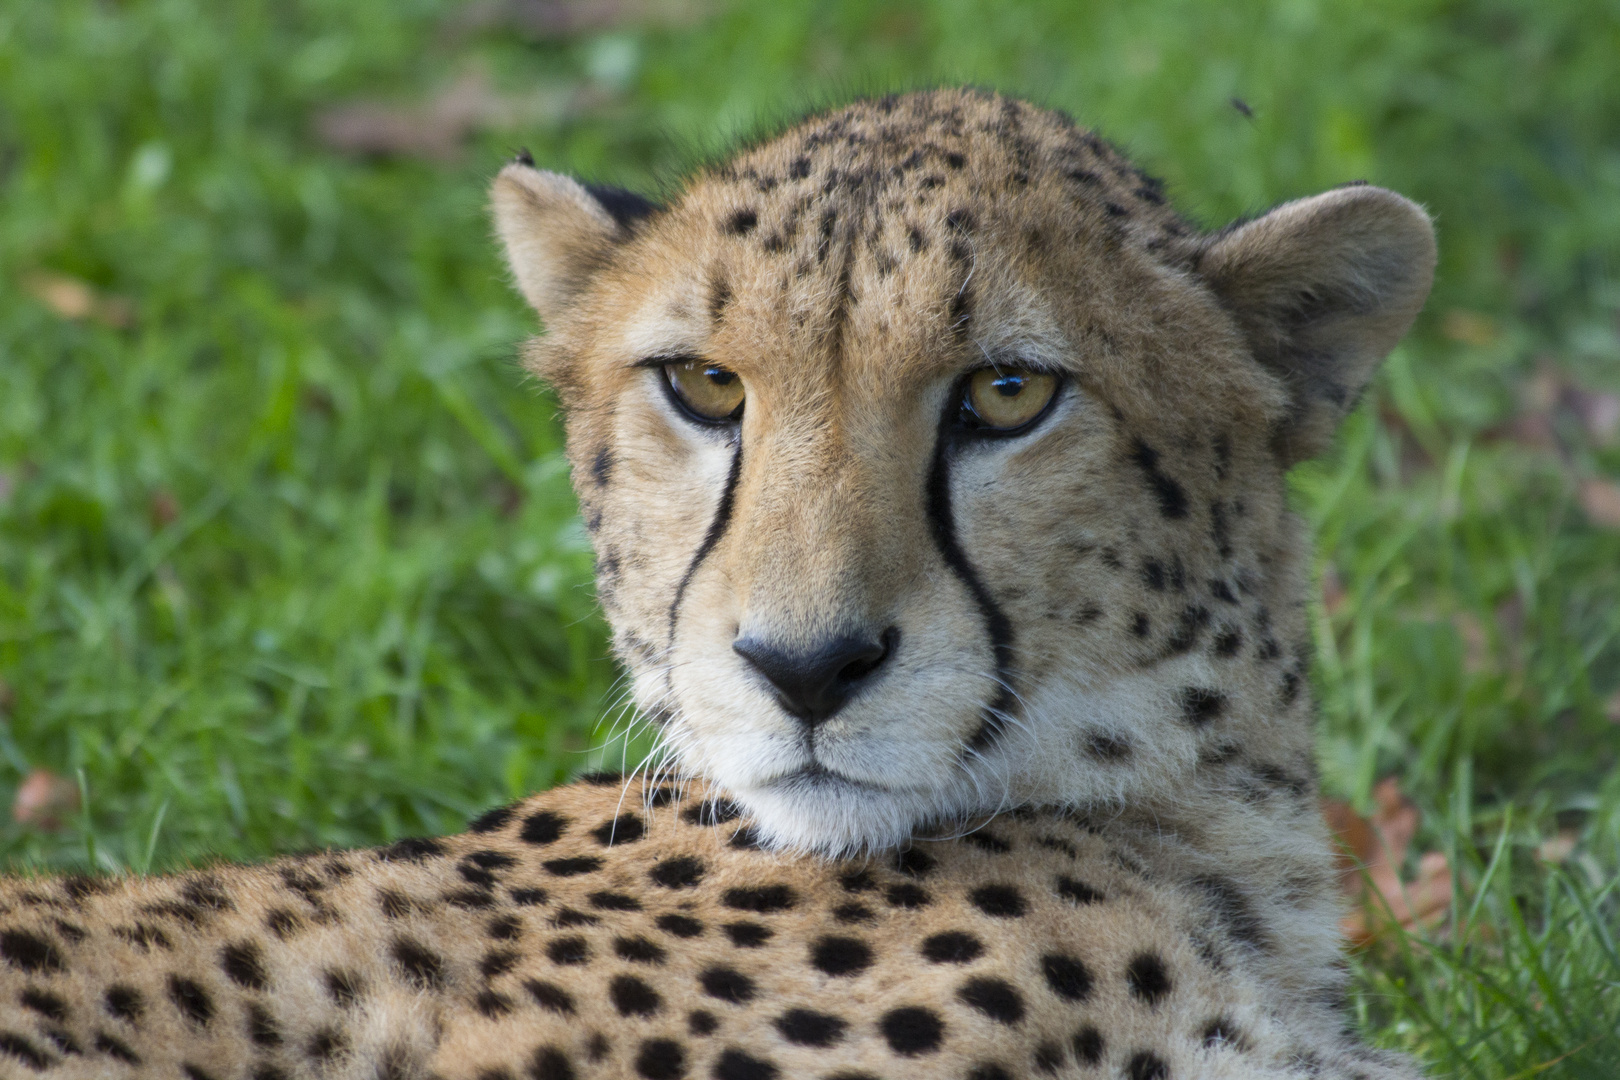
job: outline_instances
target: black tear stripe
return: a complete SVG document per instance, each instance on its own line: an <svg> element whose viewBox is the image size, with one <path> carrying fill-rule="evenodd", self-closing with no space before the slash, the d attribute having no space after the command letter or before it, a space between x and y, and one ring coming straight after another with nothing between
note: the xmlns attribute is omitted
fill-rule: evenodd
<svg viewBox="0 0 1620 1080"><path fill-rule="evenodd" d="M681 578L669 608L667 650L673 647L678 618L685 591L698 568L724 535L732 513L736 486L739 478L743 455L739 431L735 441L736 447L717 509L702 541ZM666 681L670 677L666 672Z"/></svg>
<svg viewBox="0 0 1620 1080"><path fill-rule="evenodd" d="M995 601L962 550L957 539L950 497L948 454L951 442L950 427L955 418L954 397L942 418L928 481L926 510L934 543L946 565L966 587L977 605L993 650L997 687L996 698L985 708L979 728L966 744L969 749L981 752L993 743L1005 729L1000 716L1012 711L1015 701L1010 687L1013 658L1013 631L1011 622Z"/></svg>

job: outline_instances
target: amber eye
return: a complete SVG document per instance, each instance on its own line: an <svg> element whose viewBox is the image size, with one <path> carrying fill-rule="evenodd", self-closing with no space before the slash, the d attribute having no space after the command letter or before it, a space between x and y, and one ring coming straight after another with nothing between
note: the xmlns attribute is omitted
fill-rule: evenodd
<svg viewBox="0 0 1620 1080"><path fill-rule="evenodd" d="M1011 431L1022 427L1039 417L1053 398L1058 384L1057 377L1051 374L1012 367L980 369L968 377L963 400L964 419L972 426L999 431Z"/></svg>
<svg viewBox="0 0 1620 1080"><path fill-rule="evenodd" d="M697 419L712 423L733 421L741 418L745 397L745 390L741 379L734 373L716 365L698 361L667 363L662 369L670 387L682 405Z"/></svg>

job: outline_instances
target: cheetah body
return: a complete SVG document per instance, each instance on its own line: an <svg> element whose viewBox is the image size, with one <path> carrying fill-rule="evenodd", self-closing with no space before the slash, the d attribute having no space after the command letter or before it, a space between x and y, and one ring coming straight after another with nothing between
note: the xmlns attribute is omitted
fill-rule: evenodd
<svg viewBox="0 0 1620 1080"><path fill-rule="evenodd" d="M1303 596L1307 538L1283 497L1285 469L1319 450L1426 296L1434 259L1433 231L1419 207L1377 187L1340 188L1211 235L1198 232L1117 151L1058 115L980 91L935 91L853 105L809 120L695 177L664 206L514 163L495 181L494 217L518 286L546 324L527 356L564 402L576 489L598 556L598 591L660 755L641 779L560 789L483 820L465 836L168 879L6 883L0 939L0 1061L57 1076L576 1078L962 1077L1413 1077L1410 1064L1365 1048L1347 1031L1335 875L1316 801ZM984 371L1045 380L1047 405L1018 427L987 428L969 393ZM678 381L695 373L739 398L730 414L699 415Z"/></svg>

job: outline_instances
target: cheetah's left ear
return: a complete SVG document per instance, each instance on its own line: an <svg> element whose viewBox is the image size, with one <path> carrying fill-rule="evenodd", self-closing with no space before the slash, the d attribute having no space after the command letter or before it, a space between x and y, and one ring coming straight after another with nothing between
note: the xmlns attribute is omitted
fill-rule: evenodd
<svg viewBox="0 0 1620 1080"><path fill-rule="evenodd" d="M586 184L557 173L536 169L526 156L500 170L491 190L491 205L495 226L520 291L544 321L550 322L609 260L616 247L631 236L637 222L659 208L640 196L620 189Z"/></svg>
<svg viewBox="0 0 1620 1080"><path fill-rule="evenodd" d="M1274 445L1286 466L1323 452L1375 369L1410 326L1430 291L1436 260L1434 229L1427 214L1416 203L1386 189L1358 184L1292 202L1213 238L1196 267L1238 319L1257 360L1284 382L1292 406Z"/></svg>

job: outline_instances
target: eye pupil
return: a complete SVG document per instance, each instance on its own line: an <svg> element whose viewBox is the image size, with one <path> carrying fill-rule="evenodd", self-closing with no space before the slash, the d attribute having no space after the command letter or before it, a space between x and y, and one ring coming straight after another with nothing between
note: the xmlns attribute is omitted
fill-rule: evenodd
<svg viewBox="0 0 1620 1080"><path fill-rule="evenodd" d="M973 372L967 379L962 406L962 419L967 428L984 431L1011 432L1020 430L1041 416L1057 391L1058 378L1053 374L1021 368L1006 370L986 368Z"/></svg>
<svg viewBox="0 0 1620 1080"><path fill-rule="evenodd" d="M744 385L736 373L718 365L695 360L663 364L663 371L667 386L688 415L704 423L734 422L740 419L746 395Z"/></svg>
<svg viewBox="0 0 1620 1080"><path fill-rule="evenodd" d="M714 384L721 386L729 386L737 377L734 373L720 368L707 368L704 373Z"/></svg>
<svg viewBox="0 0 1620 1080"><path fill-rule="evenodd" d="M1015 397L1024 390L1025 382L1021 376L1011 375L997 378L992 385L1001 396L1007 398Z"/></svg>

